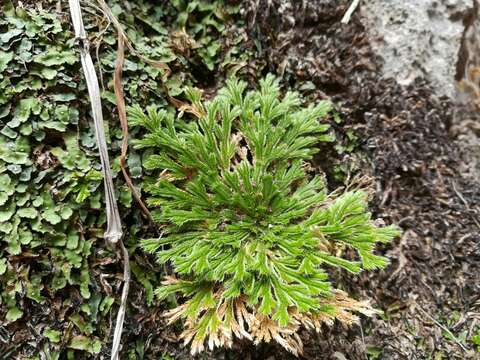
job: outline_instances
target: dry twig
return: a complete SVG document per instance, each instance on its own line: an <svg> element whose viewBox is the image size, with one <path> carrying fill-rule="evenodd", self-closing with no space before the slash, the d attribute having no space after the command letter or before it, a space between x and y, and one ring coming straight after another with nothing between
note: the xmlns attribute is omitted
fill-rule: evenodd
<svg viewBox="0 0 480 360"><path fill-rule="evenodd" d="M341 23L346 24L348 24L353 13L356 9L358 6L360 2L360 0L353 0L351 4L341 21Z"/></svg>
<svg viewBox="0 0 480 360"><path fill-rule="evenodd" d="M128 146L128 138L129 136L128 127L122 82L122 75L124 60L124 37L119 31L118 36L118 40L117 57L115 65L114 80L114 90L118 112L123 135L121 147L120 164L121 170L125 180L132 193L133 196L147 218L153 223L153 219L149 211L142 200L129 175L126 166L126 161Z"/></svg>
<svg viewBox="0 0 480 360"><path fill-rule="evenodd" d="M114 24L117 31L117 56L115 64L114 79L114 90L119 117L123 135L121 147L120 164L121 170L126 183L130 190L135 200L141 209L144 215L153 223L152 217L149 211L143 202L139 193L135 187L128 172L126 165L129 132L128 131L128 123L126 113L126 109L122 84L122 76L124 60L124 45L128 40L121 26L113 15L109 7L103 0L98 1L102 11L110 23ZM162 66L165 70L169 69Z"/></svg>
<svg viewBox="0 0 480 360"><path fill-rule="evenodd" d="M92 60L89 51L89 42L83 24L79 0L69 0L70 11L75 32L75 39L79 42L81 61L86 81L90 99L95 129L96 140L99 152L104 180L106 204L107 225L107 229L105 233L105 238L114 248L122 236L122 232L121 223L114 191L113 183L104 129L99 86L98 80Z"/></svg>
<svg viewBox="0 0 480 360"><path fill-rule="evenodd" d="M439 322L424 310L417 303L417 308L426 316L436 325L449 334L449 335L459 346L464 352L468 352L468 351L465 347L451 331L446 327Z"/></svg>
<svg viewBox="0 0 480 360"><path fill-rule="evenodd" d="M480 223L477 219L472 213L471 215L471 209L468 202L467 202L463 196L457 189L455 185L455 182L452 180L451 184L454 191L459 198L465 206L469 213L472 219L480 230Z"/></svg>
<svg viewBox="0 0 480 360"><path fill-rule="evenodd" d="M118 360L118 356L128 294L130 275L130 268L128 254L121 239L123 234L114 189L104 129L99 86L98 80L92 60L89 51L89 42L84 27L79 0L69 0L70 11L76 39L79 43L80 47L80 54L83 71L86 81L92 109L92 114L94 122L97 146L99 150L104 181L106 203L107 229L104 235L105 239L110 246L122 252L124 264L124 284L122 292L121 304L117 316L117 321L115 326L111 360Z"/></svg>
<svg viewBox="0 0 480 360"><path fill-rule="evenodd" d="M123 329L123 325L125 316L126 308L126 304L128 296L130 279L130 271L129 256L128 252L123 243L120 240L119 246L124 265L123 278L124 285L122 291L121 302L120 307L117 314L116 326L115 327L113 340L111 356L111 360L119 360L120 343Z"/></svg>

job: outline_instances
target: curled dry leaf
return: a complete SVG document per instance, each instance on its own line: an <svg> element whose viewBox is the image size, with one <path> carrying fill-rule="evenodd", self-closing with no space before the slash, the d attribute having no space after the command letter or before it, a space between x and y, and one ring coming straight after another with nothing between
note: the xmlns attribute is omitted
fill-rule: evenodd
<svg viewBox="0 0 480 360"><path fill-rule="evenodd" d="M332 297L323 299L320 304L336 309L332 312L305 313L299 311L295 308L290 308L289 313L292 320L288 325L283 327L270 316L263 315L259 310L259 306L253 307L249 306L244 296L226 301L222 301L216 309L203 308L198 314L193 316L188 313L188 304L183 304L167 311L164 315L170 325L179 319L185 319L184 330L180 336L185 345L191 343L191 355L197 354L205 350L205 343L211 351L216 347L223 347L232 348L234 337L239 340L244 339L251 341L256 345L262 342L268 343L274 341L296 356L303 353L303 343L298 332L303 328L320 332L323 324L331 327L336 320L348 327L359 323L359 317L354 313L360 313L370 318L380 312L372 307L368 301L359 301L349 297L344 291L335 290ZM167 276L162 284L167 285L178 284L179 280L172 276ZM204 327L204 323L210 318L216 318L216 326ZM213 297L220 298L224 289L219 289Z"/></svg>

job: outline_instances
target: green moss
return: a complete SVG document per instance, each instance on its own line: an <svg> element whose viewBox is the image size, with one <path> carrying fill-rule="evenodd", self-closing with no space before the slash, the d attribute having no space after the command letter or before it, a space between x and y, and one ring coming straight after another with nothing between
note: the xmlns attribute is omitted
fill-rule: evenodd
<svg viewBox="0 0 480 360"><path fill-rule="evenodd" d="M8 327L17 322L31 323L33 318L48 322L48 316L54 317L66 312L73 314L57 323L44 335L49 343L44 350L55 359L61 354L73 359L80 350L98 354L101 344L108 344L110 316L114 298L101 289L98 267L94 269L92 263L115 256L105 247L102 237L105 220L103 208L103 187L90 113L90 106L80 64L78 51L71 28L67 2L44 0L39 7L35 2L14 5L8 1L2 3L0 25L0 309L0 316ZM214 2L200 2L193 7L179 2L155 5L151 2L135 1L110 1L113 12L119 17L138 53L169 64L176 72L167 78L161 70L145 63L127 50L123 79L126 102L153 105L173 112L167 100L165 89L172 95L183 97L183 85L197 82L192 68L209 68L223 61L220 50L223 44L220 40L226 19L235 11ZM136 250L135 234L142 226L138 211L132 208L132 200L119 173L118 160L119 148L122 137L115 111L112 77L116 55L116 35L100 13L92 8L84 9L85 24L91 37L92 54L100 71L105 120L109 124L108 143L115 168L115 185L120 194L121 211L132 239L126 238L130 253ZM196 39L209 35L208 46L217 48L203 55L203 45L184 54L171 47L171 34L183 29ZM153 287L158 279L132 258L134 279L146 287L150 304L153 299ZM134 179L143 177L142 154L130 148L127 164ZM29 354L33 348L34 340L10 345L19 354ZM85 327L66 332L80 315L84 318ZM139 130L132 130L131 137L141 136ZM56 314L45 314L42 309L48 309Z"/></svg>

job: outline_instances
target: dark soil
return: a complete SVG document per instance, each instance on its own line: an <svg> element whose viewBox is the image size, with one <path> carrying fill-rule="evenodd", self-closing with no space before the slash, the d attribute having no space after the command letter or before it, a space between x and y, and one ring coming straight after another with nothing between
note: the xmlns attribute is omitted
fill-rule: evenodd
<svg viewBox="0 0 480 360"><path fill-rule="evenodd" d="M351 128L358 137L356 151L345 155L336 154L336 161L353 163L357 173L373 176L376 192L372 204L375 215L386 222L400 224L404 235L382 250L393 262L385 271L365 274L358 279L335 275L340 285L361 297L368 297L386 313L381 319L364 320L362 326L348 330L338 328L325 330L323 334L310 336L306 342L305 359L417 359L438 358L457 359L476 358L470 339L480 321L480 224L479 220L480 186L469 173L469 165L464 162L463 150L449 133L455 105L447 99L436 97L428 84L418 81L413 86L403 87L379 74L380 62L373 53L358 9L348 25L339 23L350 1L318 0L305 2L272 0L248 3L244 13L250 27L250 37L258 40L263 50L253 66L265 64L264 71L282 75L285 82L312 98L327 98L340 103L345 124L342 131ZM255 350L253 358L284 358L279 349L265 348Z"/></svg>

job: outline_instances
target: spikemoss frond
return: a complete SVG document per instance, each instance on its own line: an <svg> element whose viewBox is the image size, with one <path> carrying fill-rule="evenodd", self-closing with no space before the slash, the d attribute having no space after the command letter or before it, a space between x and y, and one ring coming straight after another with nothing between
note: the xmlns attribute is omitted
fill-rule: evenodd
<svg viewBox="0 0 480 360"><path fill-rule="evenodd" d="M212 101L201 104L199 92L189 91L198 119L188 121L151 108L145 114L137 107L131 111L131 123L147 128L148 133L135 146L153 148L153 154L145 160L145 167L158 174L144 186L150 195L147 203L160 209L152 213L155 220L165 225L165 235L159 239L147 239L142 242L145 250L156 254L160 263L170 262L178 278L168 278L157 294L161 299L175 293L182 296L184 303L167 314L171 322L181 318L185 320L184 340L191 343L193 352L202 350L206 340L210 346L231 346L233 336L250 339L255 342L275 340L294 353L301 351L301 342L296 332L301 325L318 329L321 322L330 322L335 318L345 323L355 323L355 311L370 314L372 310L364 303L353 300L331 286L326 271L330 267L341 267L352 273L384 267L388 259L372 254L376 243L389 241L399 233L395 227L376 227L368 211L366 194L360 190L328 195L322 176L313 174L307 163L318 150L315 145L320 141L332 141L328 125L323 120L331 109L330 103L325 101L304 108L297 93L286 93L282 98L277 80L267 75L256 91L246 91L246 84L232 78ZM345 247L357 252L356 258L343 258Z"/></svg>

